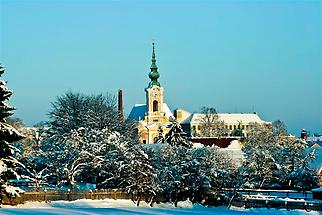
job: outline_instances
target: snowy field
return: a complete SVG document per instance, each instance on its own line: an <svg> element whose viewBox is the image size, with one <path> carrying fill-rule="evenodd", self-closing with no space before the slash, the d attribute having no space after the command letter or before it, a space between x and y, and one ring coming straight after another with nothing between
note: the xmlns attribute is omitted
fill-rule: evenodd
<svg viewBox="0 0 322 215"><path fill-rule="evenodd" d="M192 205L190 201L179 202L177 209L173 205L164 203L155 205L153 208L143 202L141 203L140 207L136 207L131 200L115 200L111 199L99 200L94 200L82 199L70 202L66 201L54 201L49 203L41 202L29 202L25 204L16 206L4 206L4 208L0 208L0 214L31 214L35 215L42 214L51 214L49 215L58 214L79 215L84 214L88 215L105 214L118 214L122 215L133 214L143 215L162 214L166 215L175 214L224 214L228 215L249 214L259 214L264 215L269 214L281 214L294 215L307 214L314 215L322 213L314 211L308 212L301 210L294 210L290 211L284 210L268 209L264 208L260 209L253 209L233 208L229 210L224 207L204 207L200 205Z"/></svg>

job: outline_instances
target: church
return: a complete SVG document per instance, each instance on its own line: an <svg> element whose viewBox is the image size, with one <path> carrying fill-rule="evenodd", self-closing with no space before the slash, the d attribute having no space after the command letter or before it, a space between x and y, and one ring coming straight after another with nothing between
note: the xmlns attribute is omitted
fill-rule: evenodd
<svg viewBox="0 0 322 215"><path fill-rule="evenodd" d="M130 113L128 119L137 121L140 142L146 144L151 144L155 143L155 139L158 135L159 128L162 128L165 135L169 130L168 126L171 118L176 119L182 126L188 137L193 138L198 134L202 121L203 113L190 113L182 109L176 109L173 114L168 106L164 101L164 89L158 80L160 76L156 62L156 57L154 43L152 43L152 61L149 74L150 81L147 88L145 88L146 98L145 104L135 104ZM257 113L218 113L219 120L223 121L224 125L228 132L227 136L231 136L234 130L239 129L242 131L242 136L246 136L252 124L266 125L271 126L271 122L263 121Z"/></svg>

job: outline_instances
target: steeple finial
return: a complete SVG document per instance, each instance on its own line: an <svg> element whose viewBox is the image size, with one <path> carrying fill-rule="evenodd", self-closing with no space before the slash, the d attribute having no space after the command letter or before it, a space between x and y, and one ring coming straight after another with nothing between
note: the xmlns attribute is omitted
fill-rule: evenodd
<svg viewBox="0 0 322 215"><path fill-rule="evenodd" d="M151 87L155 85L156 86L160 86L160 84L157 79L158 79L160 75L159 74L157 70L158 70L158 68L156 64L155 49L154 45L155 45L154 41L152 44L153 48L152 55L152 63L150 68L151 70L149 74L149 79L150 77L151 81L149 85L149 87Z"/></svg>
<svg viewBox="0 0 322 215"><path fill-rule="evenodd" d="M156 61L155 54L155 50L154 43L155 45L154 41L152 44L153 46L152 59L152 63L150 68L153 69L157 69Z"/></svg>

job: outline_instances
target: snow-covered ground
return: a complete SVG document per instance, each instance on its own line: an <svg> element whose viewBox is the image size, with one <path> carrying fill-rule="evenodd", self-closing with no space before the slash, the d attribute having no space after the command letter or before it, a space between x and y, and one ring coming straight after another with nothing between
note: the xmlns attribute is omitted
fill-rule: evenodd
<svg viewBox="0 0 322 215"><path fill-rule="evenodd" d="M84 214L90 215L103 214L139 214L137 215L162 214L166 215L175 214L175 215L182 214L223 214L227 215L244 214L277 214L296 215L305 214L316 215L321 213L314 211L308 212L301 210L295 210L291 211L261 208L262 209L249 209L237 208L235 207L229 210L224 207L205 207L196 204L192 205L190 201L179 202L177 209L171 204L167 203L157 204L151 207L143 201L139 207L136 207L131 200L115 200L111 199L99 200L94 200L82 199L70 202L66 201L54 201L49 203L41 202L29 202L25 204L16 206L5 206L0 209L0 214L31 214L35 215L42 214L68 214L70 215L75 214L79 215Z"/></svg>

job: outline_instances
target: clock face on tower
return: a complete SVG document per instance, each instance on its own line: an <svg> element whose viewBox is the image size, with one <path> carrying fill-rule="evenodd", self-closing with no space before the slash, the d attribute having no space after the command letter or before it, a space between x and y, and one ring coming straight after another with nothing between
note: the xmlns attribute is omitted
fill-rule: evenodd
<svg viewBox="0 0 322 215"><path fill-rule="evenodd" d="M158 97L158 93L157 92L153 92L152 95L153 98L157 98Z"/></svg>
<svg viewBox="0 0 322 215"><path fill-rule="evenodd" d="M155 89L152 93L152 97L155 98L157 98L159 94L160 93L156 90Z"/></svg>

